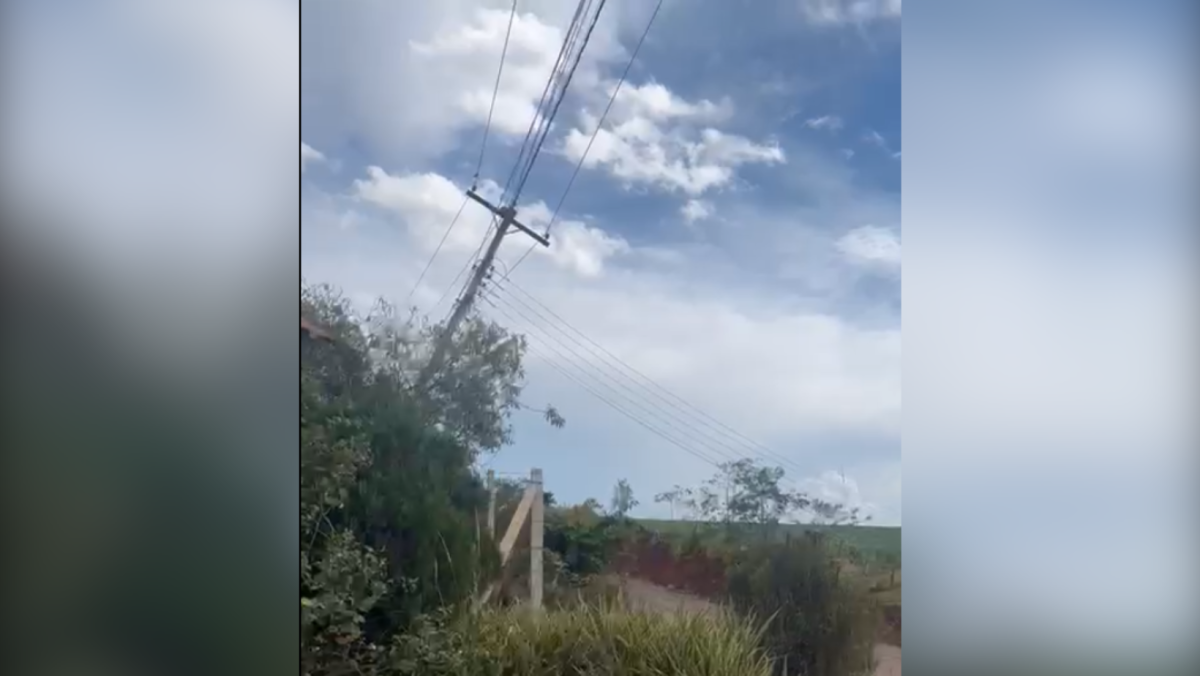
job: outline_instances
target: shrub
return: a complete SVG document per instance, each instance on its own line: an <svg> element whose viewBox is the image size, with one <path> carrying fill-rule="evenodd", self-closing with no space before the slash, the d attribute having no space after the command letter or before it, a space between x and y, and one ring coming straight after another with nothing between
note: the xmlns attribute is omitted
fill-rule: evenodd
<svg viewBox="0 0 1200 676"><path fill-rule="evenodd" d="M750 547L738 554L729 575L729 596L733 606L741 613L768 620L763 636L764 646L776 665L778 674L803 674L807 676L840 676L870 668L878 612L869 596L851 581L841 576L838 562L826 549L825 539L818 535L805 538Z"/></svg>

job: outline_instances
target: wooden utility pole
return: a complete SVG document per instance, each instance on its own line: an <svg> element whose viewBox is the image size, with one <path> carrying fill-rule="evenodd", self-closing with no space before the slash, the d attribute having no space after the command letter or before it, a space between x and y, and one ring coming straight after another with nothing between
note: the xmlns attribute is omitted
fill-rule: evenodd
<svg viewBox="0 0 1200 676"><path fill-rule="evenodd" d="M467 196L485 207L500 219L495 232L450 317L442 334L436 342L430 359L418 379L418 390L424 390L432 378L442 367L453 336L471 308L485 277L492 267L495 257L504 238L509 232L510 227L514 227L532 238L543 246L549 246L549 240L516 220L516 209L512 206L495 206L472 189L467 191Z"/></svg>

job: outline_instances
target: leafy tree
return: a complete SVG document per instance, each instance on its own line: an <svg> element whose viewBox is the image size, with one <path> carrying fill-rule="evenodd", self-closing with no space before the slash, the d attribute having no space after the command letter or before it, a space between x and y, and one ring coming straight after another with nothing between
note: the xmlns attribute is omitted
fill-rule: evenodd
<svg viewBox="0 0 1200 676"><path fill-rule="evenodd" d="M804 493L789 490L780 485L785 475L783 468L758 466L752 459L743 459L725 463L720 466L726 484L729 488L729 496L726 504L727 520L740 523L753 523L766 526L777 525L783 517L794 510L805 508L812 502Z"/></svg>
<svg viewBox="0 0 1200 676"><path fill-rule="evenodd" d="M524 373L522 363L527 344L523 336L515 335L499 325L470 315L452 338L444 363L417 401L430 423L475 453L494 452L512 441L510 418L519 409L538 413L553 427L562 428L566 421L551 404L542 409L529 408L520 401ZM313 368L329 380L340 383L357 376L372 380L378 377L388 377L405 397L416 398L411 389L443 327L411 313L401 317L394 307L380 299L363 318L358 317L350 304L329 284L301 287L301 313L336 338L334 350L315 343L308 352Z"/></svg>
<svg viewBox="0 0 1200 676"><path fill-rule="evenodd" d="M770 527L776 525L785 517L797 510L805 509L813 502L805 493L785 488L782 484L785 474L783 468L762 466L748 458L719 464L717 473L696 489L682 489L678 487L659 496L662 500L685 505L695 518L710 522L753 524Z"/></svg>
<svg viewBox="0 0 1200 676"><path fill-rule="evenodd" d="M445 365L423 393L411 389L437 330L412 316L401 320L382 302L360 319L348 302L328 286L301 286L301 313L326 331L333 341L301 341L301 521L302 673L368 671L386 643L423 615L467 601L496 569L495 547L480 528L488 494L472 468L479 454L494 451L511 440L510 417L519 410L524 339L479 318L470 318L454 338ZM550 406L541 413L554 425L561 418Z"/></svg>
<svg viewBox="0 0 1200 676"><path fill-rule="evenodd" d="M670 514L673 521L676 517L676 507L685 503L688 497L689 490L675 484L672 489L655 495L654 499L655 503L668 503L670 507Z"/></svg>
<svg viewBox="0 0 1200 676"><path fill-rule="evenodd" d="M634 496L633 490L626 479L620 479L614 488L611 503L611 513L619 518L625 518L627 515L638 503Z"/></svg>
<svg viewBox="0 0 1200 676"><path fill-rule="evenodd" d="M787 488L784 484L786 477L783 468L760 465L755 460L747 458L719 464L717 473L697 488L686 488L676 485L670 490L656 495L655 501L671 503L673 517L676 507L683 507L691 518L709 523L740 524L753 524L759 527L764 535L770 535L782 520L803 516L815 525L856 525L869 520L858 509L814 498L801 491Z"/></svg>
<svg viewBox="0 0 1200 676"><path fill-rule="evenodd" d="M811 500L806 509L810 513L812 523L816 525L829 526L858 525L870 520L870 516L862 516L858 507L850 508L839 504L821 500Z"/></svg>

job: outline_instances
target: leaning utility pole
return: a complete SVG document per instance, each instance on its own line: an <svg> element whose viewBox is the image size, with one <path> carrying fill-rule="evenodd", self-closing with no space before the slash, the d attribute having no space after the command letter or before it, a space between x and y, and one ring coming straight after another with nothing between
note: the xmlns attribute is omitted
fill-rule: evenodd
<svg viewBox="0 0 1200 676"><path fill-rule="evenodd" d="M495 206L471 189L466 192L468 197L482 205L500 219L495 232L447 323L446 327L435 343L433 353L418 379L418 390L423 391L442 366L453 336L472 306L485 277L491 268L499 248L510 227L515 227L543 246L549 246L549 240L516 220L516 209L512 206Z"/></svg>

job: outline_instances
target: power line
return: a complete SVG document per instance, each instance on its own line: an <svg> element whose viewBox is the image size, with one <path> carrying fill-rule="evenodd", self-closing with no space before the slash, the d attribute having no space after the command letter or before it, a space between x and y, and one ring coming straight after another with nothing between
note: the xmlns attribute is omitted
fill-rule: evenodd
<svg viewBox="0 0 1200 676"><path fill-rule="evenodd" d="M606 3L606 0L599 0L599 7L592 18L579 49L570 68L565 75L559 94L555 99L553 107L543 126L542 130L512 199L514 203L519 199L520 193L528 179L537 156L543 146L551 126L564 100L571 81L581 62L584 53Z"/></svg>
<svg viewBox="0 0 1200 676"><path fill-rule="evenodd" d="M540 359L564 377L616 411L628 418L640 426L697 458L715 467L719 467L719 462L690 446L681 442L672 436L634 414L624 407L609 399L565 369L558 361L545 354L539 347L532 345L526 345L529 352ZM492 297L485 294L481 299L505 319L511 322L515 323L510 315L493 302Z"/></svg>
<svg viewBox="0 0 1200 676"><path fill-rule="evenodd" d="M485 156L486 148L495 107L517 8L517 0L513 0L497 71L491 100L481 142L476 168L472 180L472 189L476 189ZM443 247L466 207L469 198L464 197L463 201L442 237L409 293L405 305L409 302ZM452 283L450 288L457 284L457 279L464 273L460 272ZM441 304L445 298L444 293L434 308Z"/></svg>
<svg viewBox="0 0 1200 676"><path fill-rule="evenodd" d="M602 384L609 391L643 411L657 413L661 422L677 430L691 441L702 444L709 450L727 459L736 459L738 456L736 448L731 455L728 446L720 447L710 445L712 439L693 427L686 421L645 400L635 401L641 394L619 378L613 377L611 369L600 368L563 341L547 332L526 314L515 306L509 298L493 292L490 297L503 303L506 308L514 312L532 328L542 332L539 338L552 341L563 348L571 357L558 353L565 358L574 357L576 366L583 370L583 365L590 367L612 385ZM567 341L579 345L578 341L573 341L567 336ZM617 372L621 377L625 375Z"/></svg>
<svg viewBox="0 0 1200 676"><path fill-rule="evenodd" d="M531 122L518 153L518 158L507 179L501 196L501 203L509 191L524 159L531 147L531 142L540 121L544 119L542 112L546 106L555 83L555 77L561 73L562 65L573 46L579 30L581 17L590 4L590 0L580 0L574 14L549 77L547 81ZM464 264L448 287L431 310L436 310L458 286L459 282L473 265L477 265L492 234L497 225L497 219L493 218L492 223L476 251ZM482 164L483 149L481 146L480 163L475 171L477 178ZM497 88L503 67L503 57L497 76ZM497 89L494 91L492 104L494 108ZM510 13L510 31L514 15ZM509 37L506 33L505 42L507 46ZM489 109L489 127L492 113ZM485 131L484 144L488 136ZM461 291L459 297L461 301Z"/></svg>
<svg viewBox="0 0 1200 676"><path fill-rule="evenodd" d="M562 44L535 110L528 129L520 147L517 159L504 185L501 201L507 195L523 161L525 155L528 151L538 123L543 117L542 112L548 100L557 75L561 72L561 66L568 51L572 46L580 24L580 19L590 0L580 0L568 28Z"/></svg>
<svg viewBox="0 0 1200 676"><path fill-rule="evenodd" d="M590 4L590 0L580 0L568 28L556 59L534 112L534 116L530 121L530 125L520 147L517 159L505 183L502 197L507 196L514 180L518 173L527 153L532 146L531 141L534 137L539 122L543 120L546 108L557 79L562 74L562 66L577 37L581 18L585 10Z"/></svg>
<svg viewBox="0 0 1200 676"><path fill-rule="evenodd" d="M648 414L653 413L661 414L661 410L646 402L637 400L638 393L620 381L601 369L594 369L594 365L581 358L580 354L557 338L546 333L537 336L542 342L543 346L553 351L560 357L572 364L581 372L593 377L594 382L616 397L626 402L631 406ZM649 416L658 423L672 430L692 443L697 444L720 457L728 460L737 458L719 447L711 445L709 438L687 427L685 423L677 426L678 418L664 418L660 415ZM511 310L529 325L528 331L537 326L535 322L503 297L492 292L489 297L493 302L493 308ZM598 378L584 369L581 363L593 367L595 373L599 373L604 379ZM503 309L496 305L494 301L502 301Z"/></svg>
<svg viewBox="0 0 1200 676"><path fill-rule="evenodd" d="M548 115L536 110L521 150L521 158L528 152L528 158L523 170L520 157L514 167L498 204L494 204L476 193L474 188L467 191L468 197L482 204L497 217L498 223L482 251L473 273L465 284L441 334L436 341L428 363L418 378L418 389L424 389L439 370L447 348L458 326L471 310L484 276L490 273L492 263L504 238L512 227L520 230L544 246L549 246L549 241L516 219L516 204L568 88L571 80L606 2L601 0L581 45L567 71L562 70L578 38L581 18L591 6L590 0L581 0L554 69L548 79L540 108L548 108ZM502 197L513 188L506 206ZM535 134L539 120L543 128ZM512 183L514 177L519 178L514 188Z"/></svg>
<svg viewBox="0 0 1200 676"><path fill-rule="evenodd" d="M558 203L555 208L545 231L547 238L553 226L557 221L564 203L601 129L615 102L623 84L626 80L645 41L662 7L663 0L658 0L655 8L633 51L629 60L608 101L584 150L573 171L565 189ZM529 256L535 246L531 246L511 267L513 271Z"/></svg>
<svg viewBox="0 0 1200 676"><path fill-rule="evenodd" d="M476 188L482 167L491 124L497 99L506 57L517 8L517 0L513 0L495 80L494 87L483 134L477 165L472 181L472 189Z"/></svg>
<svg viewBox="0 0 1200 676"><path fill-rule="evenodd" d="M450 294L457 286L459 281L466 273L479 259L490 236L492 231L496 226L496 219L494 218L488 230L476 251L467 259L450 284L439 298L439 299L430 309L430 313L436 310L447 298Z"/></svg>
<svg viewBox="0 0 1200 676"><path fill-rule="evenodd" d="M609 351L568 322L511 279L494 281L493 286L503 291L551 325L557 322L581 338L590 346L589 351L601 359L619 367L632 374L654 389L647 389L655 398L677 411L690 412L691 419L728 439L733 439L738 449L748 450L749 454L772 460L800 472L793 461L754 441L668 390ZM551 316L553 320L548 319L511 292L508 287L515 289ZM563 328L558 329L563 335L567 335Z"/></svg>
<svg viewBox="0 0 1200 676"><path fill-rule="evenodd" d="M409 293L405 302L405 306L410 301L431 267L457 223L465 209L469 198L464 197L463 201L435 249L425 265ZM441 300L438 303L440 306Z"/></svg>
<svg viewBox="0 0 1200 676"><path fill-rule="evenodd" d="M529 147L529 154L522 169L521 158L514 169L518 178L517 183L510 190L506 184L506 192L509 204L514 204L518 201L555 118L565 97L567 91L605 6L607 0L599 0L597 9L592 15L586 32L578 49L574 50L575 43L578 39L580 25L577 20L590 9L590 3L585 0L580 5L581 11L577 11L568 39L564 41L564 48L559 57L571 57L571 64L567 70L553 73L548 83L553 94L549 99L544 99L545 105L549 108L549 112L535 117L530 129L532 133L537 126L537 131L527 136L527 141L532 138L533 142ZM563 58L556 66L560 66L567 60ZM541 125L536 124L540 119Z"/></svg>
<svg viewBox="0 0 1200 676"><path fill-rule="evenodd" d="M490 306L503 313L506 308L519 316L527 325L526 332L538 338L541 344L577 368L581 374L590 376L594 382L645 414L656 413L660 415L649 415L650 419L680 434L687 442L690 450L695 451L697 444L720 459L731 461L745 459L756 454L746 454L744 449L731 446L722 440L718 440L694 426L692 422L672 414L648 401L639 393L585 359L581 361L628 393L624 394L601 380L578 363L571 362L571 356L579 360L580 354L550 335L550 339L556 344L562 346L569 356L546 340L549 334L532 332L529 328L539 328L536 323L504 297L495 293L494 289L489 289L487 297ZM589 392L611 406L612 401L589 388ZM798 488L792 480L786 480L794 488ZM514 321L511 315L505 313L505 318ZM501 301L504 307L497 306L496 301ZM624 373L616 372L627 379Z"/></svg>
<svg viewBox="0 0 1200 676"><path fill-rule="evenodd" d="M646 414L649 407L645 401L635 401L617 392L611 387L599 382L597 378L545 340L545 336L529 331L526 326L526 338L532 335L538 339L538 343L527 343L526 347L530 353L551 367L561 375L619 413L666 441L716 468L721 470L721 460L734 461L748 458L735 451L732 455L708 444L708 438L689 428L684 427L699 437L701 446L707 453L697 449L696 439L685 434L683 442L665 429L676 430L680 429L668 423L664 426L661 418ZM521 323L505 310L511 310L532 327L533 322L489 287L480 298L513 327ZM590 377L593 383L597 383L629 403L629 408L617 403L583 381L579 375ZM576 369L579 373L574 375L555 359L547 355L543 348L547 348ZM795 490L805 493L791 477L783 476L780 482ZM645 417L640 417L630 412L630 408L641 411ZM502 301L503 306L495 301Z"/></svg>

